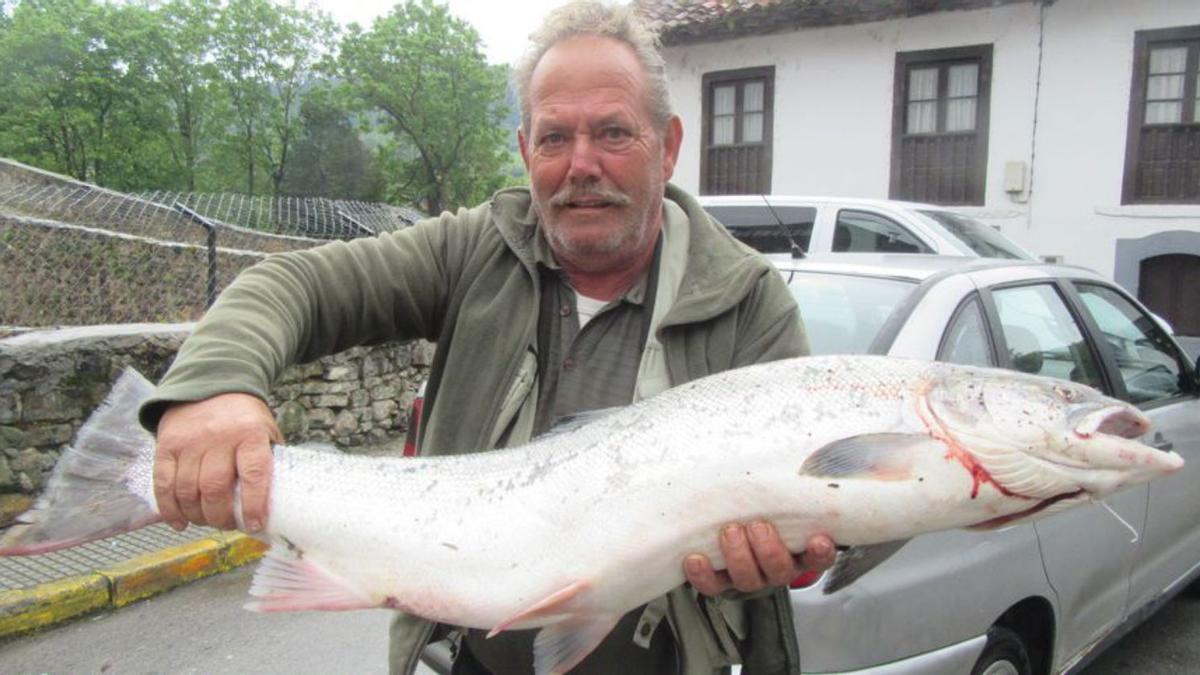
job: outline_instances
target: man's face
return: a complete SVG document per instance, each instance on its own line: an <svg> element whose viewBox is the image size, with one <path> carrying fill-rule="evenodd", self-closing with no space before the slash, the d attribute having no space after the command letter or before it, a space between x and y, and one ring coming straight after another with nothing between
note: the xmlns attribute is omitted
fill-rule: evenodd
<svg viewBox="0 0 1200 675"><path fill-rule="evenodd" d="M632 264L654 246L661 224L661 203L665 181L671 176L679 148L680 123L673 117L664 132L656 129L650 114L644 73L631 48L618 40L596 36L580 36L559 43L545 53L533 72L530 89L530 130L519 134L521 151L530 176L533 198L551 248L563 265L591 272L615 271Z"/></svg>

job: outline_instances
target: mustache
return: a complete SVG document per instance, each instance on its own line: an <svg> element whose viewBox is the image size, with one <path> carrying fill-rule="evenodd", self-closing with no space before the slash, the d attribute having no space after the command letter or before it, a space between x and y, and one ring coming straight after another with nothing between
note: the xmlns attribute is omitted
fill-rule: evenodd
<svg viewBox="0 0 1200 675"><path fill-rule="evenodd" d="M604 201L616 206L628 206L632 204L632 198L617 190L594 186L581 186L567 185L549 198L549 204L554 207L564 207L572 202L583 201Z"/></svg>

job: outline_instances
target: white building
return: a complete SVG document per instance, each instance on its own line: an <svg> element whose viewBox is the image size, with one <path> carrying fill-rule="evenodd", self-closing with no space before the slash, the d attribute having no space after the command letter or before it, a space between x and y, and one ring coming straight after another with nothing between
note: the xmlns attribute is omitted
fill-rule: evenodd
<svg viewBox="0 0 1200 675"><path fill-rule="evenodd" d="M638 0L639 9L662 25L672 102L684 121L685 139L674 181L694 193L818 194L915 200L947 204L987 221L1033 252L1106 272L1174 323L1181 334L1200 335L1200 1L1185 0Z"/></svg>

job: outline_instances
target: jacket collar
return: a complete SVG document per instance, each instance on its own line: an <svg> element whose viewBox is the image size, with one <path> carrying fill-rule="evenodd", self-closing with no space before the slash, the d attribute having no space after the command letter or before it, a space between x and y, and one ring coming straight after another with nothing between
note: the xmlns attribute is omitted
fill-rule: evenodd
<svg viewBox="0 0 1200 675"><path fill-rule="evenodd" d="M773 273L771 265L755 251L735 240L725 228L711 218L694 197L672 184L667 184L664 197L675 202L686 214L691 227L684 271L676 299L664 319L663 326L704 321L727 311L743 299L765 273ZM528 187L513 187L496 192L491 201L493 222L511 250L532 274L536 274L534 244L538 231L538 219ZM664 260L661 264L678 264Z"/></svg>

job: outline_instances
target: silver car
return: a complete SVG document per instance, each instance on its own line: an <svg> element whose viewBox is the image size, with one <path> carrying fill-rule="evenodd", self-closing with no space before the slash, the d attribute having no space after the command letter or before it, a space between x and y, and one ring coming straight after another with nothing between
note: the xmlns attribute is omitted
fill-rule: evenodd
<svg viewBox="0 0 1200 675"><path fill-rule="evenodd" d="M1026 674L1074 671L1200 576L1200 392L1196 369L1160 322L1127 293L1091 270L1029 262L943 256L838 254L798 259L772 255L799 304L815 353L873 353L1008 368L1087 383L1115 397L1134 402L1152 418L1155 428L1143 441L1181 453L1188 464L1180 473L1109 497L1107 507L1088 505L1032 523L989 532L952 531L917 537L891 559L842 591L824 596L819 583L791 591L804 672Z"/></svg>
<svg viewBox="0 0 1200 675"><path fill-rule="evenodd" d="M710 195L698 197L701 206L725 226L737 238L764 253L790 252L793 244L804 254L859 252L938 254L1032 260L1037 259L997 230L964 214L937 205L891 200L811 196L754 195Z"/></svg>

